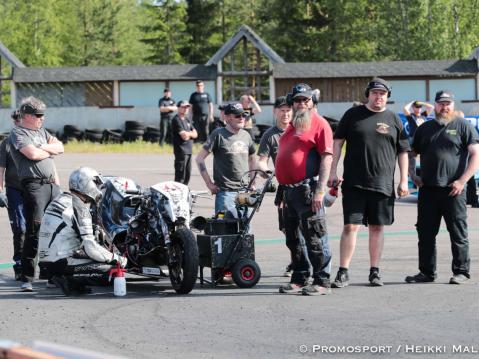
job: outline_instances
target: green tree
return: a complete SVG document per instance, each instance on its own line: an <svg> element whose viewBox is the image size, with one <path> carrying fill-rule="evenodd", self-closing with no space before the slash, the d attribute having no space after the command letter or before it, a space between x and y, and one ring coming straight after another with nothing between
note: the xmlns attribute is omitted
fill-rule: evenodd
<svg viewBox="0 0 479 359"><path fill-rule="evenodd" d="M165 0L152 3L142 3L145 14L146 24L139 26L144 35L141 41L148 46L148 51L144 53L144 59L147 63L160 64L165 64L184 63L185 61L180 51L188 46L188 41L189 37L186 33L186 27L185 23L186 17L186 6L184 2L169 0Z"/></svg>

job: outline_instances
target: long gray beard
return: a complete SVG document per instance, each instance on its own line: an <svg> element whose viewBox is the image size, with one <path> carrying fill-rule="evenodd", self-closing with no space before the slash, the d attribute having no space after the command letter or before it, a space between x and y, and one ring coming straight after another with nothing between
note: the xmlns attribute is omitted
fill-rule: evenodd
<svg viewBox="0 0 479 359"><path fill-rule="evenodd" d="M310 128L311 120L310 112L309 111L299 112L299 111L294 114L294 117L292 121L293 125L297 130L301 130L304 131Z"/></svg>
<svg viewBox="0 0 479 359"><path fill-rule="evenodd" d="M449 123L455 119L457 115L455 114L457 113L453 112L445 116L442 116L436 112L435 114L435 118L438 123L443 126Z"/></svg>

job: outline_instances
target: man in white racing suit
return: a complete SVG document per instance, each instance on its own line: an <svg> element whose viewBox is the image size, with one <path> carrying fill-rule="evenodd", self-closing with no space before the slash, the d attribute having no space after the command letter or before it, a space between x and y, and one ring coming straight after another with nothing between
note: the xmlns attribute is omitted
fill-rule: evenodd
<svg viewBox="0 0 479 359"><path fill-rule="evenodd" d="M81 167L70 174L69 185L71 193L64 192L53 200L47 208L40 227L39 244L39 261L47 267L52 280L62 291L66 295L88 293L92 291L85 285L108 285L108 271L119 262L123 268L127 262L126 258L111 252L98 242L94 229L91 210L101 198L101 192L99 188L102 183L101 176L93 169L86 167Z"/></svg>

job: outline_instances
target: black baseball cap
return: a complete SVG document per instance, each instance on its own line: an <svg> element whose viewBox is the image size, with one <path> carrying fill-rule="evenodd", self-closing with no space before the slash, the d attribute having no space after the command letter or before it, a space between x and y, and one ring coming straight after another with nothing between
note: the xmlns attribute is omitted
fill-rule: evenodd
<svg viewBox="0 0 479 359"><path fill-rule="evenodd" d="M302 97L311 98L313 94L313 90L312 89L309 85L304 83L301 83L294 86L292 92L292 98L298 97Z"/></svg>
<svg viewBox="0 0 479 359"><path fill-rule="evenodd" d="M166 92L168 92L171 90L169 88L165 88L164 90L164 94Z"/></svg>
<svg viewBox="0 0 479 359"><path fill-rule="evenodd" d="M287 106L290 107L290 105L288 103L286 96L281 96L277 98L274 103L274 108L279 108L283 106Z"/></svg>
<svg viewBox="0 0 479 359"><path fill-rule="evenodd" d="M367 87L369 91L370 90L378 89L383 90L389 92L391 91L391 87L389 83L385 80L381 78L374 78L373 80L369 82Z"/></svg>
<svg viewBox="0 0 479 359"><path fill-rule="evenodd" d="M416 100L416 102L415 100L412 104L413 107L422 107L422 106L421 102Z"/></svg>
<svg viewBox="0 0 479 359"><path fill-rule="evenodd" d="M196 85L203 83L203 80L196 80Z"/></svg>
<svg viewBox="0 0 479 359"><path fill-rule="evenodd" d="M237 103L231 103L224 106L224 111L225 115L231 115L229 114L239 115L244 113L245 112L243 106L239 103L235 102Z"/></svg>
<svg viewBox="0 0 479 359"><path fill-rule="evenodd" d="M451 91L447 90L441 90L437 92L435 96L435 102L453 102L454 100L454 96Z"/></svg>

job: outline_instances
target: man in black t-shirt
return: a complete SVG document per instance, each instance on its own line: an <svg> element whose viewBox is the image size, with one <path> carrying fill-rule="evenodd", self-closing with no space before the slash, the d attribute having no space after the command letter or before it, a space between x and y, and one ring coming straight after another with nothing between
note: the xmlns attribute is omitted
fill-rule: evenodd
<svg viewBox="0 0 479 359"><path fill-rule="evenodd" d="M386 109L386 103L391 91L390 84L381 78L376 78L367 84L365 92L368 102L364 105L351 108L343 116L334 135L334 154L328 185L333 187L338 181L337 169L342 147L346 140L346 153L344 161L344 180L342 184L344 225L340 245L340 267L332 287L343 288L349 284L348 268L354 252L358 231L361 224L368 225L369 229L370 272L369 281L372 286L383 286L379 272L379 264L384 243L384 225L391 225L394 220L394 177L396 158L400 168L400 182L397 188L397 194L401 197L408 195L407 175L409 143L401 121L396 113Z"/></svg>
<svg viewBox="0 0 479 359"><path fill-rule="evenodd" d="M174 163L175 171L175 181L188 185L191 173L191 160L193 139L197 138L197 132L188 118L188 112L191 106L186 100L178 101L178 114L173 118L172 125L172 136L175 159Z"/></svg>
<svg viewBox="0 0 479 359"><path fill-rule="evenodd" d="M450 237L453 258L452 265L453 275L450 279L449 284L462 284L470 278L469 272L470 268L469 245L467 227L466 192L464 188L468 180L479 169L479 137L475 129L470 122L458 116L454 109L454 96L449 90L444 90L436 92L435 103L435 120L428 121L419 127L416 131L412 147L413 153L421 155L421 174L419 178L414 172L409 173L419 188L417 225L419 256L419 273L415 275L406 277L406 283L433 282L436 277L436 237L440 228L441 218L445 220Z"/></svg>
<svg viewBox="0 0 479 359"><path fill-rule="evenodd" d="M213 116L213 105L211 97L208 93L204 92L204 83L200 80L196 80L196 91L190 95L189 103L192 105L192 115L193 123L198 133L198 142L205 142L208 136L209 131L208 124L214 121Z"/></svg>
<svg viewBox="0 0 479 359"><path fill-rule="evenodd" d="M176 102L171 98L171 92L168 88L164 88L164 95L159 101L159 106L161 115L160 126L160 145L163 145L165 141L170 144L171 138L171 122L177 110Z"/></svg>

